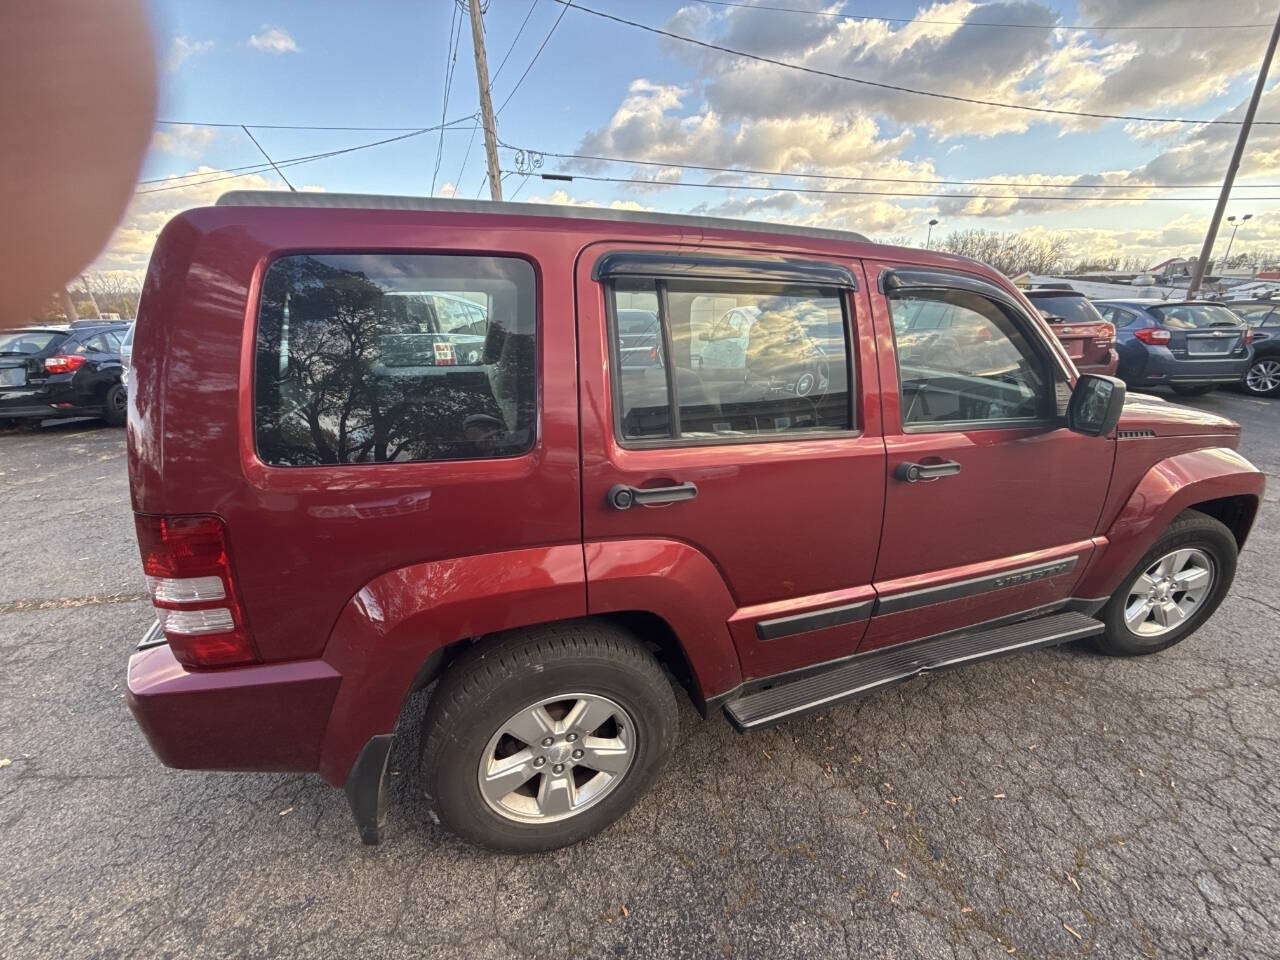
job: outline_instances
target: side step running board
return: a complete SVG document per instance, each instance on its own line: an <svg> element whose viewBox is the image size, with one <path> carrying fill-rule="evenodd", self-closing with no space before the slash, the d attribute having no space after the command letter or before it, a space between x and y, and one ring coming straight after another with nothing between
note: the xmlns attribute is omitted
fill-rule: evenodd
<svg viewBox="0 0 1280 960"><path fill-rule="evenodd" d="M725 714L739 731L757 729L873 692L920 673L942 669L1023 650L1062 643L1102 633L1103 623L1080 612L1065 612L989 629L959 631L933 638L871 651L842 661L837 666L734 698L724 705Z"/></svg>

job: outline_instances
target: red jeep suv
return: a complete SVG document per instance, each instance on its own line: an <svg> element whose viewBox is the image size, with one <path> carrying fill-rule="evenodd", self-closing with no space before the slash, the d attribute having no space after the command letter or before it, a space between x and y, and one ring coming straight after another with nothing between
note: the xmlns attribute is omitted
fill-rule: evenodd
<svg viewBox="0 0 1280 960"><path fill-rule="evenodd" d="M128 417L129 466L140 551L158 619L128 663L128 703L156 753L172 767L315 772L345 792L364 841L380 838L390 746L407 697L431 687L421 735L420 782L440 820L466 838L498 849L527 852L575 842L619 818L651 784L677 741L676 683L701 711L748 731L836 704L923 672L1086 636L1112 655L1152 654L1194 633L1224 598L1263 493L1263 475L1238 453L1235 422L1148 398L1128 398L1117 379L1079 373L1039 312L1000 273L965 258L875 244L849 233L700 218L527 205L310 194L236 193L170 221L153 252L136 329ZM940 339L912 323L945 307L954 336ZM643 363L632 358L637 317L649 324ZM740 318L729 339L716 333L728 313Z"/></svg>

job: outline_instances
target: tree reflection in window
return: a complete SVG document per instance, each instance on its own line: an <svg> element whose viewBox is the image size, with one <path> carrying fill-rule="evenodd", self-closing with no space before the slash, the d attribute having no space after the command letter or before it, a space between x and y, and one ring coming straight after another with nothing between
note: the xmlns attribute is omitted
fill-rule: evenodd
<svg viewBox="0 0 1280 960"><path fill-rule="evenodd" d="M532 449L536 416L535 278L529 264L510 258L391 254L317 254L282 257L270 265L264 278L256 342L255 413L258 454L266 463L283 466L424 461L514 456Z"/></svg>

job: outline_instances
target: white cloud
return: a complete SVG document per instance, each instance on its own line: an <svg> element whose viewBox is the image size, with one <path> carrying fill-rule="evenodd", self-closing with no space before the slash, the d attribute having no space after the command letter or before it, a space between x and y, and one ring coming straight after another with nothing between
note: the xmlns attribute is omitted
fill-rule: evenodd
<svg viewBox="0 0 1280 960"><path fill-rule="evenodd" d="M438 194L440 197L449 198L456 196L457 190L456 184L451 181L446 181L439 189Z"/></svg>
<svg viewBox="0 0 1280 960"><path fill-rule="evenodd" d="M214 142L221 138L221 131L217 128L184 124L158 127L153 134L150 145L152 149L176 156L195 158L202 156Z"/></svg>
<svg viewBox="0 0 1280 960"><path fill-rule="evenodd" d="M193 41L182 35L178 35L173 38L164 62L165 69L171 72L176 72L187 59L207 53L214 48L214 41L210 40Z"/></svg>
<svg viewBox="0 0 1280 960"><path fill-rule="evenodd" d="M258 32L250 36L248 43L250 47L261 51L275 54L294 53L300 52L301 48L289 32L283 28L264 23Z"/></svg>
<svg viewBox="0 0 1280 960"><path fill-rule="evenodd" d="M128 206L120 224L106 248L89 269L96 271L124 271L140 278L145 271L157 236L163 227L177 214L191 208L211 205L224 193L230 190L281 190L282 184L276 176L255 174L229 179L220 176L220 170L206 165L199 165L181 175L176 175L161 182L140 186ZM298 184L298 189L304 191L322 190L319 186Z"/></svg>

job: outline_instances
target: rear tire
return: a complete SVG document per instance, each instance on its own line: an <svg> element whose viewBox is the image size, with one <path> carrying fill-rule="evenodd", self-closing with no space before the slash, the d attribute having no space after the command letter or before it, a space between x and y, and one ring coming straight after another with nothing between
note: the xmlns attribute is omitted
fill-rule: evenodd
<svg viewBox="0 0 1280 960"><path fill-rule="evenodd" d="M1132 570L1099 614L1107 629L1095 642L1102 652L1115 656L1134 656L1154 653L1174 645L1196 631L1218 607L1232 584L1236 568L1238 547L1231 531L1221 522L1193 509L1179 515ZM1207 570L1208 580L1198 580L1198 570Z"/></svg>
<svg viewBox="0 0 1280 960"><path fill-rule="evenodd" d="M1173 384L1172 388L1176 395L1190 397L1203 396L1209 394L1216 388L1216 384L1203 384L1195 385Z"/></svg>
<svg viewBox="0 0 1280 960"><path fill-rule="evenodd" d="M610 623L584 620L528 628L467 651L448 669L428 707L422 735L422 787L443 823L468 841L500 851L524 853L549 850L577 842L601 830L623 815L651 785L674 749L678 726L676 701L670 684L653 655L626 631Z"/></svg>
<svg viewBox="0 0 1280 960"><path fill-rule="evenodd" d="M110 427L123 427L127 419L127 395L126 388L120 383L116 383L109 388L104 397L104 410L103 419Z"/></svg>
<svg viewBox="0 0 1280 960"><path fill-rule="evenodd" d="M1240 385L1244 392L1253 396L1262 397L1280 396L1280 355L1268 355L1253 360L1242 377Z"/></svg>

